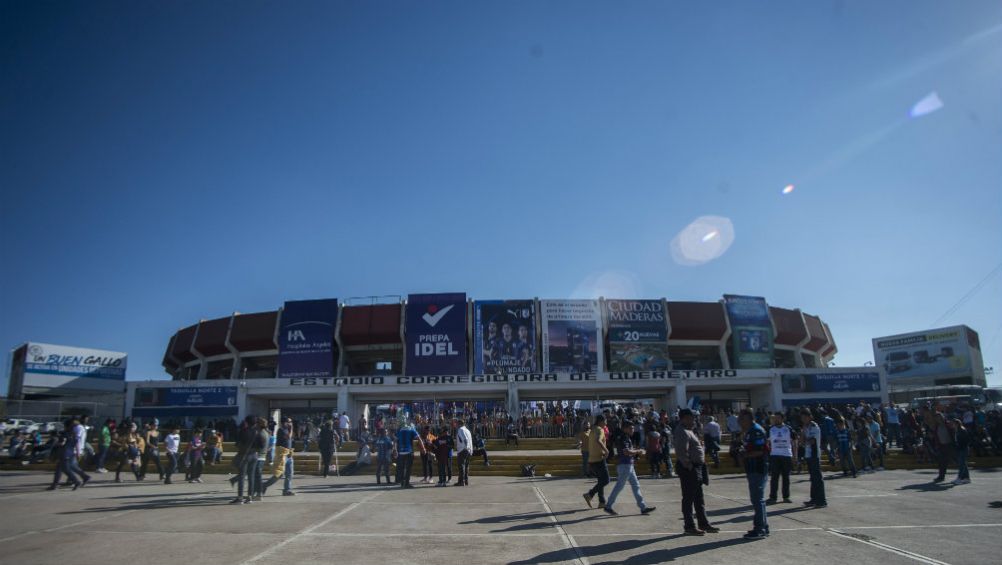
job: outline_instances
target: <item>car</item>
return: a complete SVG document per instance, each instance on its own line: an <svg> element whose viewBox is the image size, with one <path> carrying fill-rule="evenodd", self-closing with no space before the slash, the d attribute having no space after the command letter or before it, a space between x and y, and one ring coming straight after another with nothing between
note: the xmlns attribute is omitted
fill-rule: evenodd
<svg viewBox="0 0 1002 565"><path fill-rule="evenodd" d="M886 354L884 366L887 373L892 374L909 370L912 368L911 359L911 355L906 351L897 351Z"/></svg>
<svg viewBox="0 0 1002 565"><path fill-rule="evenodd" d="M37 426L37 423L32 420L16 418L6 420L7 429L6 427L6 432L11 432L16 430L23 431L27 428L33 426Z"/></svg>

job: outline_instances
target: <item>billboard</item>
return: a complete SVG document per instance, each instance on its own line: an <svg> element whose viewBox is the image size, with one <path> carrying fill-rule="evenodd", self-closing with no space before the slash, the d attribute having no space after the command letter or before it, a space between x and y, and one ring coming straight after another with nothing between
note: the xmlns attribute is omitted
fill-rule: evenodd
<svg viewBox="0 0 1002 565"><path fill-rule="evenodd" d="M773 364L773 331L767 303L763 297L724 295L724 303L732 333L733 369L771 368Z"/></svg>
<svg viewBox="0 0 1002 565"><path fill-rule="evenodd" d="M19 378L22 391L29 388L33 392L58 389L103 392L123 392L127 365L127 354L119 352L72 347L40 343L27 343L23 368L23 380Z"/></svg>
<svg viewBox="0 0 1002 565"><path fill-rule="evenodd" d="M601 344L601 312L598 300L544 300L540 302L542 329L542 372L573 373L587 373L600 371L603 365L603 360Z"/></svg>
<svg viewBox="0 0 1002 565"><path fill-rule="evenodd" d="M158 388L136 388L133 416L144 416L151 417L217 415L233 415L238 413L237 396L238 387L180 387Z"/></svg>
<svg viewBox="0 0 1002 565"><path fill-rule="evenodd" d="M880 392L880 376L878 372L830 372L811 374L782 374L782 390L783 394L797 393L876 392Z"/></svg>
<svg viewBox="0 0 1002 565"><path fill-rule="evenodd" d="M474 374L522 374L539 372L535 317L536 315L534 300L497 300L493 301L475 301L474 306Z"/></svg>
<svg viewBox="0 0 1002 565"><path fill-rule="evenodd" d="M335 377L335 348L334 335L338 313L338 304L336 299L322 299L320 300L286 301L281 316L281 325L279 335L279 363L278 370L280 378L309 377Z"/></svg>
<svg viewBox="0 0 1002 565"><path fill-rule="evenodd" d="M965 326L956 326L872 339L875 365L884 369L889 380L914 377L948 377L973 376L970 343L977 343L976 333L972 339L973 331Z"/></svg>
<svg viewBox="0 0 1002 565"><path fill-rule="evenodd" d="M447 293L445 294L410 294L407 302L405 327L407 352L406 357L406 375L434 375L465 374L468 370L466 293Z"/></svg>
<svg viewBox="0 0 1002 565"><path fill-rule="evenodd" d="M605 319L608 330L608 370L614 372L644 370L661 370L670 369L670 365L667 342L667 324L663 300L605 300Z"/></svg>

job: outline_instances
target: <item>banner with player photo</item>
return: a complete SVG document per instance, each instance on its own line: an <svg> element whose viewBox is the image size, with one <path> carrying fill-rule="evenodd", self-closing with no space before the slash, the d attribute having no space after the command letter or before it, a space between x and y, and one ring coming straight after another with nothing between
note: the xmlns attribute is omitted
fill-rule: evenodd
<svg viewBox="0 0 1002 565"><path fill-rule="evenodd" d="M530 300L474 301L474 374L523 374L539 372L537 348L534 301Z"/></svg>
<svg viewBox="0 0 1002 565"><path fill-rule="evenodd" d="M732 368L741 369L769 368L773 367L773 331L767 303L764 298L758 297L731 295L724 295L724 303L731 328L734 365Z"/></svg>
<svg viewBox="0 0 1002 565"><path fill-rule="evenodd" d="M663 300L605 300L605 318L608 331L608 370L612 372L621 372L641 370L670 370L670 365L667 341L667 321Z"/></svg>
<svg viewBox="0 0 1002 565"><path fill-rule="evenodd" d="M600 346L601 326L601 313L598 300L545 300L540 302L542 327L542 361L543 371L549 373L587 373L600 371L603 365L602 350Z"/></svg>

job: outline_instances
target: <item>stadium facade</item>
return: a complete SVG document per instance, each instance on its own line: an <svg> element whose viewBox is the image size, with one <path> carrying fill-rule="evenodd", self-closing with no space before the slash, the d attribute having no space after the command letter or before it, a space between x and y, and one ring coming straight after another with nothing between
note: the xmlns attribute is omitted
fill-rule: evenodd
<svg viewBox="0 0 1002 565"><path fill-rule="evenodd" d="M828 368L838 349L827 325L816 315L768 305L764 298L730 295L715 303L660 300L472 300L462 293L412 295L388 303L342 304L335 299L291 301L278 310L203 320L183 328L170 337L162 362L171 381L128 382L126 413L135 416L213 417L282 412L302 414L344 411L356 417L381 404L421 401L479 401L500 403L514 413L523 401L537 400L648 399L661 408L694 402L717 409L747 406L772 408L821 401L886 401L884 378L876 368Z"/></svg>

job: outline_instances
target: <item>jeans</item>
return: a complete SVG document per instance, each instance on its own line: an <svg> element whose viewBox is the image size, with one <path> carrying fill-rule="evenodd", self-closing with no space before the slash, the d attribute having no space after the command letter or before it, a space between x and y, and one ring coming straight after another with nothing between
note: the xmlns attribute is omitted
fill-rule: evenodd
<svg viewBox="0 0 1002 565"><path fill-rule="evenodd" d="M143 459L140 475L145 477L147 468L150 462L152 461L160 477L162 478L164 474L163 468L160 459L158 449L147 449L145 456Z"/></svg>
<svg viewBox="0 0 1002 565"><path fill-rule="evenodd" d="M97 469L102 469L105 464L109 448L107 445L100 445L99 448L95 463Z"/></svg>
<svg viewBox="0 0 1002 565"><path fill-rule="evenodd" d="M441 458L437 460L438 476L438 480L439 484L444 484L447 482L448 470L448 464L449 462L447 458Z"/></svg>
<svg viewBox="0 0 1002 565"><path fill-rule="evenodd" d="M889 423L885 425L887 431L886 444L889 446L896 442L899 447L901 446L900 425L899 423Z"/></svg>
<svg viewBox="0 0 1002 565"><path fill-rule="evenodd" d="M457 457L458 463L458 478L457 480L458 484L469 485L468 479L469 465L471 454L469 451L458 451Z"/></svg>
<svg viewBox="0 0 1002 565"><path fill-rule="evenodd" d="M641 492L639 482L633 464L617 464L617 481L608 499L606 506L608 508L612 508L619 494L627 482L630 484L634 498L638 506L642 510L646 509L646 505Z"/></svg>
<svg viewBox="0 0 1002 565"><path fill-rule="evenodd" d="M328 477L332 459L333 457L333 452L326 450L322 450L320 454L321 455L322 477Z"/></svg>
<svg viewBox="0 0 1002 565"><path fill-rule="evenodd" d="M817 505L822 505L827 504L823 477L821 469L821 465L820 458L814 457L807 458L810 481L810 500Z"/></svg>
<svg viewBox="0 0 1002 565"><path fill-rule="evenodd" d="M294 471L294 460L290 452L285 460L283 491L288 492L292 491L292 482ZM259 461L257 475L260 482L261 466Z"/></svg>
<svg viewBox="0 0 1002 565"><path fill-rule="evenodd" d="M167 451L168 462L165 474L166 483L170 483L172 475L177 471L178 467L178 456L177 452Z"/></svg>
<svg viewBox="0 0 1002 565"><path fill-rule="evenodd" d="M704 497L702 487L702 483L695 467L688 469L678 464L677 468L682 490L682 511L684 519L684 528L689 529L695 528L697 520L700 527L710 525L705 510ZM695 522L693 517L695 512Z"/></svg>
<svg viewBox="0 0 1002 565"><path fill-rule="evenodd" d="M867 469L874 470L874 465L871 453L872 450L870 446L865 444L861 444L859 448L860 449L861 457L862 461L861 462L862 469Z"/></svg>
<svg viewBox="0 0 1002 565"><path fill-rule="evenodd" d="M652 477L653 476L656 477L661 474L661 463L664 458L661 452L656 453L648 453L648 460Z"/></svg>
<svg viewBox="0 0 1002 565"><path fill-rule="evenodd" d="M958 470L958 479L964 479L969 480L970 478L969 470L967 464L967 458L968 454L966 449L956 449L956 455Z"/></svg>
<svg viewBox="0 0 1002 565"><path fill-rule="evenodd" d="M189 470L189 476L190 480L195 480L200 478L204 467L204 459L200 452L193 452L192 455L191 466Z"/></svg>
<svg viewBox="0 0 1002 565"><path fill-rule="evenodd" d="M238 492L237 497L240 498L244 496L244 486L246 481L247 497L254 495L255 481L255 477L258 463L256 453L250 452L245 455L242 460L239 468L239 472L237 479Z"/></svg>
<svg viewBox="0 0 1002 565"><path fill-rule="evenodd" d="M610 480L607 465L604 461L589 463L592 475L596 477L599 482L587 492L588 496L598 495L600 505L605 506L606 502L604 491L605 486L609 484Z"/></svg>
<svg viewBox="0 0 1002 565"><path fill-rule="evenodd" d="M264 463L260 458L254 457L252 461L253 472L251 478L253 479L248 491L249 495L263 496L265 488L262 479ZM291 467L291 457L288 459L290 467L286 475L286 483L289 483L292 470Z"/></svg>
<svg viewBox="0 0 1002 565"><path fill-rule="evenodd" d="M410 480L414 457L413 453L400 453L397 458L398 476L398 481L402 487L405 486L410 485Z"/></svg>
<svg viewBox="0 0 1002 565"><path fill-rule="evenodd" d="M423 475L423 479L430 480L433 474L432 461L432 457L431 453L421 454L422 469Z"/></svg>
<svg viewBox="0 0 1002 565"><path fill-rule="evenodd" d="M75 462L75 458L71 457L62 457L57 464L52 484L53 488L57 487L61 481L64 472L69 480L75 485L80 485L81 481L74 473L71 467L71 462Z"/></svg>
<svg viewBox="0 0 1002 565"><path fill-rule="evenodd" d="M589 453L586 451L581 452L582 462L582 476L587 477L590 475L590 472L588 463Z"/></svg>
<svg viewBox="0 0 1002 565"><path fill-rule="evenodd" d="M955 457L954 450L952 445L940 445L938 448L938 460L939 472L938 479L943 480L945 477L949 461Z"/></svg>
<svg viewBox="0 0 1002 565"><path fill-rule="evenodd" d="M857 474L857 469L855 465L854 459L851 447L847 444L839 445L839 456L841 463L843 473L850 473L854 478Z"/></svg>
<svg viewBox="0 0 1002 565"><path fill-rule="evenodd" d="M751 504L754 510L753 531L769 534L769 528L767 518L765 496L765 488L767 477L766 473L747 473L746 477L747 479Z"/></svg>
<svg viewBox="0 0 1002 565"><path fill-rule="evenodd" d="M782 479L782 495L784 500L790 499L790 475L792 468L792 457L780 456L770 456L770 476L771 474L769 499L774 501L777 497L777 492L780 485L780 479Z"/></svg>
<svg viewBox="0 0 1002 565"><path fill-rule="evenodd" d="M391 484L390 471L391 464L389 458L377 458L376 471L377 484L381 483L381 476L385 476L387 484Z"/></svg>

